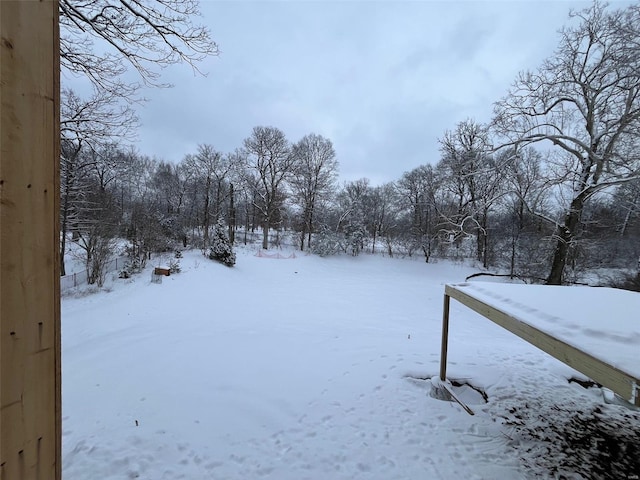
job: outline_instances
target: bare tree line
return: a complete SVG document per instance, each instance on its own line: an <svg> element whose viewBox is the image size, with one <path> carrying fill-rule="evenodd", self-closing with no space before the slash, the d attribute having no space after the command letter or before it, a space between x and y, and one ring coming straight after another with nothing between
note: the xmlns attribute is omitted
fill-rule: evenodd
<svg viewBox="0 0 640 480"><path fill-rule="evenodd" d="M221 152L205 142L177 164L155 161L119 145L135 127L136 118L129 106L137 87L120 85L116 65L108 82L95 82L95 97L82 101L70 91L63 92L62 207L63 243L68 235L86 245L87 261L103 247L91 238L128 238L132 255L144 258L150 252L189 244L206 248L212 227L223 221L232 240L246 243L248 232L261 231L263 248L270 248L269 233L295 234L297 246L325 255L340 252L384 251L389 255L423 255L427 263L435 258L475 259L484 268L552 285L579 280L585 268L634 266L640 253L638 214L640 198L640 7L636 4L615 11L596 1L587 9L573 12L560 34L557 50L535 70L522 72L502 99L494 104L494 118L486 124L466 118L440 137L440 158L430 159L393 182L373 187L366 178L337 185L338 161L331 140L312 133L293 143L276 127L256 126L235 152ZM129 60L147 83L158 82L147 66L182 60L192 64L202 55L217 52L205 29L189 29L184 22L167 31L136 19L123 30L146 32L141 38L157 42L148 55L127 48L123 37L115 38L118 61ZM134 9L144 8L145 2L92 2L93 16L83 13L72 0L61 2L61 11L76 28L86 19L99 38ZM84 56L80 64L91 66L91 50L65 51L69 70L80 71L72 60ZM156 1L184 12L194 11L195 1ZM159 49L179 47L186 53L180 55Z"/></svg>

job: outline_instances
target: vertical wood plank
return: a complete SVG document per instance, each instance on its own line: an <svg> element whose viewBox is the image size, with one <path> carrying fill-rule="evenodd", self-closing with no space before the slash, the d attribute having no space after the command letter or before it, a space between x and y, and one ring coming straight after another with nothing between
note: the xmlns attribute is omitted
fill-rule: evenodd
<svg viewBox="0 0 640 480"><path fill-rule="evenodd" d="M56 260L59 237L59 41L57 0L0 1L0 337L0 480L61 479L61 415L59 266Z"/></svg>

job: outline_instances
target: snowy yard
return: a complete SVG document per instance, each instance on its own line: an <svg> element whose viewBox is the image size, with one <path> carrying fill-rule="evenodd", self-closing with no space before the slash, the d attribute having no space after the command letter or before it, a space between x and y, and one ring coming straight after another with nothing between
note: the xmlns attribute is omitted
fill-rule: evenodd
<svg viewBox="0 0 640 480"><path fill-rule="evenodd" d="M476 271L466 266L370 256L323 258L301 255L294 259L257 258L254 251L239 251L237 265L231 269L209 261L196 252L184 253L182 273L164 278L162 285L150 283L149 271L130 280L115 280L110 292L63 299L63 476L65 480L104 479L385 479L639 478L637 440L640 433L640 413L603 402L601 390L568 382L579 374L456 302L452 302L448 376L486 392L487 403L472 390L460 391L477 413L470 417L458 405L430 398L430 379L439 372L443 284L462 281Z"/></svg>

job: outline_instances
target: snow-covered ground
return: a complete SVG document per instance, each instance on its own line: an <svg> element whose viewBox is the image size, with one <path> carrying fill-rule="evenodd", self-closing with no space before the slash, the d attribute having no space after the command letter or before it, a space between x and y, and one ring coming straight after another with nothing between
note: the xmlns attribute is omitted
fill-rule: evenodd
<svg viewBox="0 0 640 480"><path fill-rule="evenodd" d="M639 478L637 438L640 434L640 413L603 402L601 390L567 382L578 373L452 300L448 376L486 393L487 401L465 384L457 390L476 412L472 417L455 404L430 397L431 379L439 370L443 284L461 282L475 269L445 262L426 264L420 259L394 259L372 256L323 258L301 255L294 259L258 258L253 251L239 251L237 265L231 269L205 259L197 252L184 253L182 273L163 278L163 284L151 284L149 270L131 280L115 280L109 292L63 298L63 476L64 480L109 479L418 479Z"/></svg>

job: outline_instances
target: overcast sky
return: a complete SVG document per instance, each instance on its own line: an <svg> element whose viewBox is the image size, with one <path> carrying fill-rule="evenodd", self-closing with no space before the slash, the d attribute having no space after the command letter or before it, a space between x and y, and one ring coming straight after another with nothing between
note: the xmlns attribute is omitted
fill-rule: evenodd
<svg viewBox="0 0 640 480"><path fill-rule="evenodd" d="M176 163L188 153L194 153L199 143L210 143L223 153L235 150L257 125L279 127L293 143L309 132L323 135L333 141L340 165L341 181L368 177L374 185L393 180L421 164L439 161L438 137L468 117L483 122L491 120L492 103L505 94L518 71L535 68L545 58L552 55L558 39L557 30L566 22L569 8L588 6L588 2L560 1L320 1L200 1L204 24L208 25L222 53L200 65L207 77L195 76L187 65L166 69L162 79L176 85L171 89L145 90L149 102L138 111L142 125L137 146L140 153Z"/></svg>

